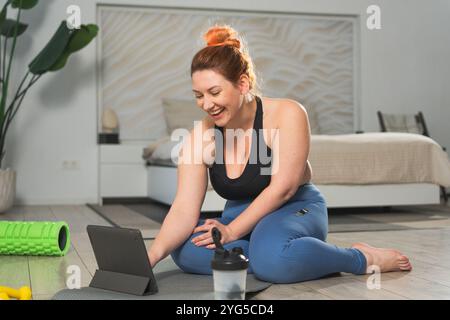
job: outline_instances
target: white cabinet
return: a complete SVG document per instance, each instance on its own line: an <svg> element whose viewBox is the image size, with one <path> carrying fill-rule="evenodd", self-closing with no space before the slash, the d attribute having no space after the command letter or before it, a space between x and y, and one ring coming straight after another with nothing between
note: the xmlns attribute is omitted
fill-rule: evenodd
<svg viewBox="0 0 450 320"><path fill-rule="evenodd" d="M101 198L110 197L148 197L147 186L147 173L144 159L142 157L143 149L149 144L102 144L100 147L100 194Z"/></svg>

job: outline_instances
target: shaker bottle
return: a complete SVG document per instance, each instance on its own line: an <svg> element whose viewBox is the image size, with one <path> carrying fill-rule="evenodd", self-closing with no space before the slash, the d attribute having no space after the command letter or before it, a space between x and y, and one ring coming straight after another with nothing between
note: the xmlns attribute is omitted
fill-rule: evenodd
<svg viewBox="0 0 450 320"><path fill-rule="evenodd" d="M221 237L221 232L216 228L212 228L212 236L216 247L214 256L211 262L211 266L213 271L214 289L215 300L245 300L246 280L248 265L248 259L243 254L243 250L239 247L235 247L230 251L226 250L222 245L220 241Z"/></svg>

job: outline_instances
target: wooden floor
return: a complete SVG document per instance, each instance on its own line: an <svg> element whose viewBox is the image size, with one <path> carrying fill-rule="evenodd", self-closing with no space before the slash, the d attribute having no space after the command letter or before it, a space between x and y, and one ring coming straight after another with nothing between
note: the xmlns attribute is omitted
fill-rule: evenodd
<svg viewBox="0 0 450 320"><path fill-rule="evenodd" d="M343 273L337 276L295 284L275 285L256 295L253 299L450 299L450 279L449 275L450 259L450 219L433 220L429 217L440 215L450 218L450 206L436 206L415 208L403 216L383 214L371 215L371 219L397 223L413 227L407 230L400 230L330 233L327 241L339 246L348 247L354 242L362 241L378 247L395 247L410 257L413 267L412 272L394 272L381 274L379 289L369 289L367 283L374 284L372 275L360 276ZM0 256L0 285L15 287L31 286L34 299L50 299L57 291L66 288L67 268L72 265L79 266L81 271L81 286L88 285L97 267L85 229L88 224L110 225L87 206L27 206L25 207L15 207L7 213L0 215L0 220L64 220L70 224L72 245L67 255L61 258L45 257ZM148 248L151 244L151 240L145 242ZM426 210L428 214L421 212Z"/></svg>

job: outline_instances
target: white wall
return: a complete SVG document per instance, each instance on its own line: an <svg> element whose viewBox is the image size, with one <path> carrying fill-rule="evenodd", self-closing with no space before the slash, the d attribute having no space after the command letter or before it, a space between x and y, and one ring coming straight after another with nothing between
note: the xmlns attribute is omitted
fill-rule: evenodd
<svg viewBox="0 0 450 320"><path fill-rule="evenodd" d="M252 10L328 14L344 14L361 15L361 82L360 86L361 116L361 128L366 131L378 131L376 113L378 109L400 112L412 112L423 111L431 134L437 142L450 148L450 92L448 88L450 47L450 29L447 19L450 14L450 2L443 0L422 1L418 0L385 0L381 1L357 0L305 0L301 1L277 0L244 1L240 0L216 1L111 0L106 3L183 7ZM96 144L96 103L95 44L93 43L71 59L63 71L55 74L47 74L31 89L16 118L8 139L6 165L17 170L17 203L34 204L60 204L96 202L98 197L98 148ZM30 30L21 38L15 73L22 75L20 65L25 66L44 45L56 29L60 21L66 17L66 7L71 4L78 4L82 11L82 23L95 22L95 5L101 1L83 0L42 0L35 9L26 13L24 20L30 23ZM381 6L382 30L369 31L365 25L366 9L369 4L377 4ZM63 160L79 160L79 170L62 170Z"/></svg>
<svg viewBox="0 0 450 320"><path fill-rule="evenodd" d="M97 202L97 174L96 117L95 44L91 45L75 56L61 72L45 74L29 91L15 119L14 125L9 133L6 160L6 165L17 171L16 202L30 204L60 204ZM66 19L66 7L75 1L43 0L34 9L24 13L24 21L29 23L29 29L19 40L18 54L14 70L16 86L30 61L45 45L56 30L62 20ZM87 0L79 2L83 11L82 19L87 22L95 21L95 7ZM79 160L79 170L62 170L62 160Z"/></svg>

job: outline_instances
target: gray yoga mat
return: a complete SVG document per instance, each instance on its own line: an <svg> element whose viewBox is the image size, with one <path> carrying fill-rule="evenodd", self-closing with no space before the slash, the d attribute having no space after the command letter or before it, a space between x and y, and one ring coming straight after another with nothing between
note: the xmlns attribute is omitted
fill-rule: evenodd
<svg viewBox="0 0 450 320"><path fill-rule="evenodd" d="M156 280L158 286L159 292L155 294L147 296L138 296L88 287L73 290L67 289L58 292L53 298L53 300L179 300L214 300L213 283L213 277L209 275L201 275L185 273L176 266L172 259L168 258L158 263L153 270ZM258 280L253 274L248 274L246 286L246 299L261 291L269 287L271 283Z"/></svg>
<svg viewBox="0 0 450 320"><path fill-rule="evenodd" d="M143 238L148 239L155 238L159 231L161 227L161 221L156 221L137 212L123 205L119 204L110 204L101 206L97 205L89 205L91 209L95 210L96 212L113 225L118 226L123 228L138 229L141 231Z"/></svg>

